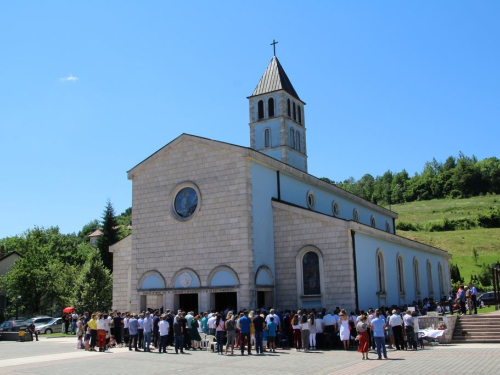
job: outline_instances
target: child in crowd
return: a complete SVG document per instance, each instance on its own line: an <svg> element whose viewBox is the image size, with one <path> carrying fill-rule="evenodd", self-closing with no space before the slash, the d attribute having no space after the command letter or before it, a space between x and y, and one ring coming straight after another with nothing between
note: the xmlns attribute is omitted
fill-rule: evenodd
<svg viewBox="0 0 500 375"><path fill-rule="evenodd" d="M267 332L268 330L267 339L269 344L269 348L271 352L276 352L275 347L276 349L276 329L277 325L274 321L274 317L270 317L270 321L267 326Z"/></svg>
<svg viewBox="0 0 500 375"><path fill-rule="evenodd" d="M114 336L111 336L110 338L108 347L111 348L117 347L116 346L116 341Z"/></svg>

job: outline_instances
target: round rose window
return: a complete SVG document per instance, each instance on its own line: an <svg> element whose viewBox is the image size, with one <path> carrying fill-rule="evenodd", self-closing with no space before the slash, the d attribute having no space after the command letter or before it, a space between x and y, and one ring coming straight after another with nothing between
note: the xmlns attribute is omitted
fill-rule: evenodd
<svg viewBox="0 0 500 375"><path fill-rule="evenodd" d="M174 209L176 214L180 217L186 219L193 215L198 205L198 197L197 193L194 188L189 187L185 187L178 192L175 198L174 203Z"/></svg>

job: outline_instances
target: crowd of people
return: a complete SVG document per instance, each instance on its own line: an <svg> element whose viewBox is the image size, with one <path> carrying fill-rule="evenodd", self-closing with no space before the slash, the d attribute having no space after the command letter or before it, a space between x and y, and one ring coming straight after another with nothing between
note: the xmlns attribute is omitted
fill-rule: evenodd
<svg viewBox="0 0 500 375"><path fill-rule="evenodd" d="M138 314L128 312L94 313L90 315L87 311L81 316L76 316L74 332L77 337L77 348L92 351L104 351L114 347L127 347L131 351L155 352L160 354L167 353L167 347L172 348L176 354L212 348L220 355L234 355L237 349L241 355L249 354L264 355L265 352L275 352L277 347L290 347L300 352L335 349L346 350L356 350L362 354L362 359L368 359L369 349L376 350L378 359L387 358L386 344L397 350L416 349L416 338L413 328L413 317L421 313L415 308L405 311L394 306L392 311L384 308L348 312L339 308L330 311L325 309L318 310L276 311L271 308L266 311L258 309L254 311L242 310L235 314L230 308L219 312L213 310L196 314L192 311L154 310L150 309Z"/></svg>

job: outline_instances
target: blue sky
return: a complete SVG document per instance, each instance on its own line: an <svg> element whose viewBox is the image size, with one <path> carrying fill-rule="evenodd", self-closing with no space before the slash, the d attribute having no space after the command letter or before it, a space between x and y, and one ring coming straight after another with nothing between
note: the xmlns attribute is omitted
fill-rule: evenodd
<svg viewBox="0 0 500 375"><path fill-rule="evenodd" d="M309 173L337 181L369 173L374 176L406 168L411 175L422 170L424 163L435 157L439 162L460 152L480 158L499 156L500 108L499 1L423 1L419 2L381 1L287 1L216 1L13 1L0 3L0 225L0 238L19 234L34 226L59 226L63 233L78 232L87 222L100 217L109 198L118 214L132 205L131 182L126 179L126 171L184 132L249 147L248 104L246 97L251 94L272 57L272 39L278 40L277 55L301 99L305 101Z"/></svg>

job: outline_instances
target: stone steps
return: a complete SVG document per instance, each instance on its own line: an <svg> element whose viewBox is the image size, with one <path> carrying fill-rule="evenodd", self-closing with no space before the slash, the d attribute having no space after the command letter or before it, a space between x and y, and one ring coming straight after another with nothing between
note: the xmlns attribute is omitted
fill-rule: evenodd
<svg viewBox="0 0 500 375"><path fill-rule="evenodd" d="M454 343L500 343L500 315L493 314L495 315L467 315L458 317L453 334L452 341ZM466 337L461 333L467 332Z"/></svg>

